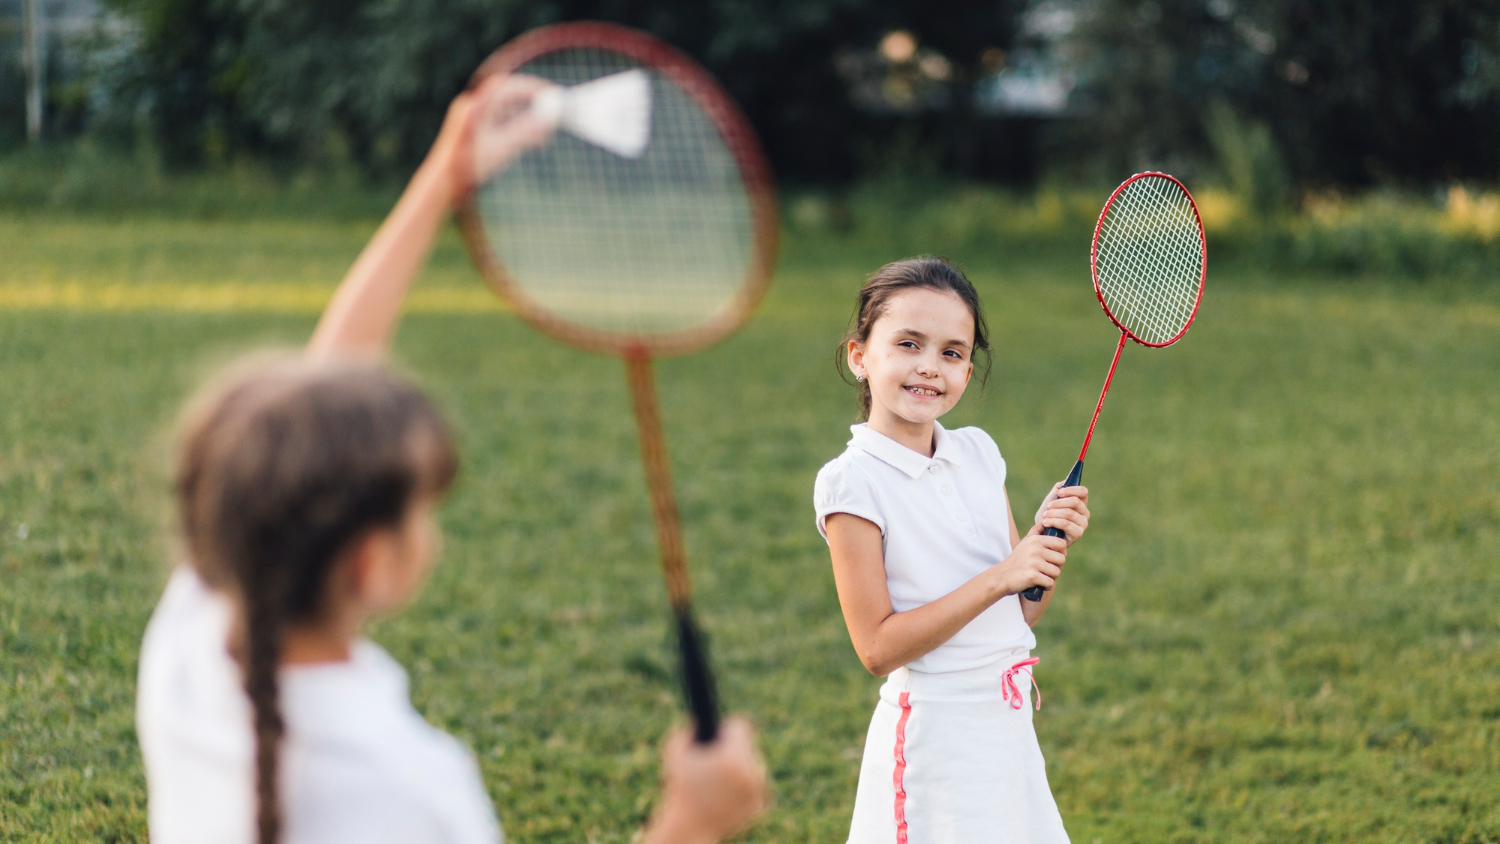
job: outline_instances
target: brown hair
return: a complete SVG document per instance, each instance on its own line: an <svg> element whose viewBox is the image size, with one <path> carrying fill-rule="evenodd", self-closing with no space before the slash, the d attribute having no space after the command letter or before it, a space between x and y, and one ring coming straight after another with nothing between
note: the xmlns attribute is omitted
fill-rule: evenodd
<svg viewBox="0 0 1500 844"><path fill-rule="evenodd" d="M297 358L259 359L234 368L192 405L182 428L174 486L185 551L204 581L238 603L243 628L232 645L241 663L245 690L254 711L258 842L274 844L282 826L277 798L279 747L285 728L279 705L278 673L286 625L316 618L324 608L326 585L335 561L352 540L373 529L397 526L416 495L444 493L456 471L456 455L447 427L433 405L412 384L371 362L318 362Z"/></svg>
<svg viewBox="0 0 1500 844"><path fill-rule="evenodd" d="M951 293L961 299L970 311L974 325L974 359L983 355L983 364L976 366L982 387L987 380L991 365L987 323L982 315L977 290L962 272L945 258L928 255L923 255L889 263L879 269L867 280L858 293L856 310L850 327L835 350L835 364L842 378L848 383L850 375L846 368L848 342L853 341L863 344L868 341L873 326L886 311L891 301L902 292L912 289L928 289ZM861 420L867 419L871 408L871 392L868 382L858 381Z"/></svg>

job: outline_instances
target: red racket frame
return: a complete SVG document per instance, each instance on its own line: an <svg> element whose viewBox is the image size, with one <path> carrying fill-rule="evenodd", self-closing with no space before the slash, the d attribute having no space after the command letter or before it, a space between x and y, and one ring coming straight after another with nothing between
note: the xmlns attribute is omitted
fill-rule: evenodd
<svg viewBox="0 0 1500 844"><path fill-rule="evenodd" d="M1096 297L1108 318L1122 332L1078 458L1080 462L1084 460L1121 354L1128 338L1146 347L1163 348L1177 342L1191 326L1200 305L1206 280L1207 255L1206 236L1200 213L1191 194L1179 179L1163 172L1149 171L1133 175L1117 187L1103 206L1093 236L1090 259L1093 284ZM1200 241L1200 274L1198 290L1191 313L1181 329L1168 340L1158 343L1150 343L1136 336L1112 313L1106 301L1100 284L1098 262L1099 240L1105 220L1116 199L1130 185L1147 178L1163 178L1175 184L1187 198L1192 209Z"/></svg>
<svg viewBox="0 0 1500 844"><path fill-rule="evenodd" d="M773 175L750 124L714 79L686 55L646 33L604 22L573 22L548 26L523 34L494 53L475 71L471 86L493 75L514 72L545 54L572 49L596 49L626 56L664 77L686 92L711 120L737 164L751 210L752 252L742 287L727 307L701 324L677 332L655 335L627 334L578 325L554 315L524 292L489 245L473 192L460 206L457 219L472 257L486 280L523 320L555 340L596 352L624 357L669 599L676 618L685 694L696 723L697 741L712 742L718 730L719 712L706 650L692 613L686 557L651 369L651 358L695 352L732 335L749 319L771 284L779 240L777 204Z"/></svg>
<svg viewBox="0 0 1500 844"><path fill-rule="evenodd" d="M1107 375L1076 462L1063 483L1065 488L1080 484L1084 461L1121 355L1128 339L1148 347L1162 348L1177 342L1191 326L1201 302L1206 279L1207 248L1204 227L1195 201L1180 180L1166 173L1150 171L1133 175L1117 187L1103 206L1095 230L1091 247L1090 263L1095 294L1102 308L1111 321L1121 332ZM1164 178L1176 185L1188 199L1193 212L1200 242L1199 284L1192 310L1182 328L1172 337L1162 343L1150 343L1134 335L1110 310L1100 285L1098 262L1099 239L1106 218L1115 201L1126 188L1137 181L1149 178ZM1034 602L1042 600L1045 589L1035 586L1021 592L1025 599ZM1047 536L1061 537L1065 534L1059 528L1049 527L1042 532Z"/></svg>
<svg viewBox="0 0 1500 844"><path fill-rule="evenodd" d="M775 182L768 163L751 125L713 77L688 56L651 35L615 24L587 21L549 25L521 35L492 54L473 75L471 87L492 75L514 72L545 54L571 49L596 49L621 54L664 76L690 96L714 124L736 162L748 197L753 229L751 258L743 285L729 305L708 321L681 331L656 335L627 334L582 326L557 317L527 295L489 245L473 194L458 208L458 222L472 256L486 279L521 318L552 338L599 353L626 356L664 357L696 352L729 337L748 320L770 287L779 244L779 230Z"/></svg>

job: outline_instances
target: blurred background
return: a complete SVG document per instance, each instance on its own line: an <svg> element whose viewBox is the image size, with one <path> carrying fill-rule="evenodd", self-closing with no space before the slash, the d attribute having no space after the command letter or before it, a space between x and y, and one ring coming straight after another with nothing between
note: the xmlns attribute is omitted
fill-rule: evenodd
<svg viewBox="0 0 1500 844"><path fill-rule="evenodd" d="M982 184L1021 193L1117 183L1121 175L1153 167L1179 174L1204 196L1209 225L1224 231L1270 226L1251 235L1295 240L1295 258L1341 270L1382 262L1420 273L1452 271L1462 258L1432 239L1491 242L1500 228L1500 209L1486 188L1500 177L1500 7L1488 0L1315 3L1219 0L964 0L939 6L902 0L520 2L516 0L382 0L378 2L236 2L228 0L0 0L0 201L12 206L134 206L173 175L253 167L276 179L331 175L369 185L394 183L408 173L433 137L445 105L488 51L526 29L561 20L596 17L646 29L689 52L717 75L749 114L784 185L815 197L796 208L803 222L856 223L850 189L871 183ZM1307 227L1286 227L1288 213L1305 215Z"/></svg>
<svg viewBox="0 0 1500 844"><path fill-rule="evenodd" d="M860 281L884 262L925 251L951 255L979 285L996 345L993 377L943 421L984 426L1008 458L1008 492L1022 515L1070 466L1116 337L1089 290L1088 240L1107 192L1133 172L1161 168L1186 181L1207 223L1210 263L1204 305L1190 334L1170 350L1126 352L1088 462L1095 518L1038 633L1045 707L1036 721L1056 796L1074 842L1500 842L1500 154L1500 0L599 0L0 0L0 840L145 841L145 787L131 719L138 641L174 554L165 481L174 416L210 371L256 345L297 346L433 139L446 105L486 54L522 31L555 21L600 18L650 30L706 64L746 110L782 186L783 253L772 294L744 333L702 355L661 362L659 384L697 595L728 705L758 717L779 799L746 842L843 841L875 688L850 648L809 501L815 471L843 449L855 404L831 365ZM485 289L454 232L446 229L410 299L394 354L455 417L465 469L443 512L446 557L420 601L372 632L409 669L417 708L474 749L511 841L627 843L651 808L658 737L678 714L669 627L619 362L560 347L517 323Z"/></svg>

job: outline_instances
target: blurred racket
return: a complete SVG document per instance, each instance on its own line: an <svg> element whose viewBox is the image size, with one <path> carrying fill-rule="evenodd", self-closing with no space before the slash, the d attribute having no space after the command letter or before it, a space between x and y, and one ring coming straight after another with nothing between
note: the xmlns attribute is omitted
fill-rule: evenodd
<svg viewBox="0 0 1500 844"><path fill-rule="evenodd" d="M769 286L778 241L773 179L747 121L710 76L687 57L651 36L612 24L563 23L533 31L500 48L476 73L475 82L496 74L525 73L554 84L532 99L531 109L559 129L549 146L530 151L474 191L459 211L460 226L472 256L488 281L522 318L542 332L573 346L623 357L634 406L668 594L676 618L685 691L699 742L711 741L717 733L718 709L705 649L693 617L685 555L653 383L651 358L698 351L731 335L746 322Z"/></svg>
<svg viewBox="0 0 1500 844"><path fill-rule="evenodd" d="M1183 336L1197 313L1206 276L1206 238L1195 202L1180 181L1165 173L1147 172L1130 177L1113 192L1100 214L1093 240L1091 258L1094 291L1106 314L1122 333L1078 458L1062 485L1068 487L1080 484L1084 460L1111 381L1127 339L1158 349L1173 344ZM1029 601L1040 601L1045 589L1037 585L1021 593ZM1042 533L1056 537L1065 535L1060 529L1048 527Z"/></svg>

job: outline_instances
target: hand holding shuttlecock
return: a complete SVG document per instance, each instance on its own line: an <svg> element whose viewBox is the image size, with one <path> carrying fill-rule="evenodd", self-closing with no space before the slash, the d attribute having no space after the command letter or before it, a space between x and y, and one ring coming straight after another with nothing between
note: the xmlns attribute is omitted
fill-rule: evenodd
<svg viewBox="0 0 1500 844"><path fill-rule="evenodd" d="M651 79L643 68L608 75L574 86L564 86L524 73L488 79L473 92L471 152L473 184L482 184L527 150L545 145L559 129L590 143L623 158L636 159L642 156L649 142L651 123Z"/></svg>
<svg viewBox="0 0 1500 844"><path fill-rule="evenodd" d="M624 158L637 159L643 154L649 141L651 109L651 81L647 71L637 68L597 78L575 86L549 85L534 96L531 107L532 114L544 124L561 129L581 139Z"/></svg>

